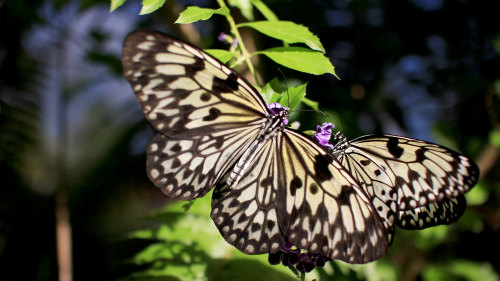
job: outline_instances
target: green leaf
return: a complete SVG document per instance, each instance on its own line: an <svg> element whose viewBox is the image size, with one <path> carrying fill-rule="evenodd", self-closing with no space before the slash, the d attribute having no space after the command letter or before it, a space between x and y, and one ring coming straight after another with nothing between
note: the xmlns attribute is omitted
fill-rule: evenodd
<svg viewBox="0 0 500 281"><path fill-rule="evenodd" d="M260 94L264 97L263 98L266 103L278 102L281 96L282 92L281 91L279 79L275 78L274 79L265 84Z"/></svg>
<svg viewBox="0 0 500 281"><path fill-rule="evenodd" d="M319 110L319 103L316 101L311 100L305 97L302 100L302 102L313 109L317 111Z"/></svg>
<svg viewBox="0 0 500 281"><path fill-rule="evenodd" d="M307 83L293 87L291 87L281 95L279 102L282 105L290 108L290 112L297 108L300 103L305 96L306 94L306 89Z"/></svg>
<svg viewBox="0 0 500 281"><path fill-rule="evenodd" d="M110 8L110 12L112 12L122 5L125 1L126 0L111 0Z"/></svg>
<svg viewBox="0 0 500 281"><path fill-rule="evenodd" d="M234 57L234 53L231 52L226 50L220 49L205 49L204 51L213 56L220 61L224 63L228 62L230 60Z"/></svg>
<svg viewBox="0 0 500 281"><path fill-rule="evenodd" d="M327 73L331 74L338 78L335 73L334 68L329 59L319 52L309 50L309 49L297 47L279 47L257 52L254 54L261 54L265 55L277 63L289 68L299 71L311 74L320 75Z"/></svg>
<svg viewBox="0 0 500 281"><path fill-rule="evenodd" d="M256 22L251 22L239 24L238 27L246 26L251 27L266 35L286 42L291 44L294 43L304 43L310 48L317 51L325 52L323 47L317 36L310 32L307 27L288 21L258 21Z"/></svg>
<svg viewBox="0 0 500 281"><path fill-rule="evenodd" d="M185 9L180 15L178 19L177 19L175 23L179 24L183 24L192 23L201 20L206 20L210 18L213 14L227 15L229 14L229 10L225 7L224 7L217 9L202 8L195 6L190 6Z"/></svg>
<svg viewBox="0 0 500 281"><path fill-rule="evenodd" d="M243 16L248 20L252 21L254 20L254 16L252 6L250 2L252 2L249 0L228 0L228 3L230 6L238 8Z"/></svg>
<svg viewBox="0 0 500 281"><path fill-rule="evenodd" d="M259 0L251 0L251 2L264 17L269 21L279 21L279 19L273 11L263 2Z"/></svg>
<svg viewBox="0 0 500 281"><path fill-rule="evenodd" d="M143 0L142 3L142 8L139 14L141 15L148 14L155 11L161 7L163 6L166 1L167 0Z"/></svg>

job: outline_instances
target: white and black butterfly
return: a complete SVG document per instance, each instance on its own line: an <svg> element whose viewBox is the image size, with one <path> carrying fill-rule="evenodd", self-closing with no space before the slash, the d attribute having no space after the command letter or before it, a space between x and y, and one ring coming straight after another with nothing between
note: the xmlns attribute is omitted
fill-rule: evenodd
<svg viewBox="0 0 500 281"><path fill-rule="evenodd" d="M133 32L125 40L122 60L125 75L137 96L147 119L159 133L150 143L147 150L147 171L150 178L169 197L190 200L204 195L217 184L212 201L211 217L226 241L249 255L278 252L287 241L298 247L323 256L352 263L365 263L381 257L388 247L388 234L380 216L359 184L329 152L306 135L285 127L289 113L276 105L270 109L256 90L241 76L198 48L159 33L149 32Z"/></svg>
<svg viewBox="0 0 500 281"><path fill-rule="evenodd" d="M463 194L475 185L479 176L479 169L471 159L457 152L439 145L419 140L404 137L389 135L368 135L350 141L341 133L337 133L334 137L337 142L333 149L333 154L360 184L372 200L374 205L382 218L392 241L395 224L402 228L409 229L421 229L442 224L449 224L456 221L464 212L466 204Z"/></svg>

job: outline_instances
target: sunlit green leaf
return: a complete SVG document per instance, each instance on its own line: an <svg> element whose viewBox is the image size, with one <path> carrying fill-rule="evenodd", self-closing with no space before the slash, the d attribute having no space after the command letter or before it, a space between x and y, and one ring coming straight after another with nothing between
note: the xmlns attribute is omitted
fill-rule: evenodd
<svg viewBox="0 0 500 281"><path fill-rule="evenodd" d="M192 23L201 20L206 20L212 17L213 14L227 15L230 11L225 7L224 7L217 9L202 8L195 6L191 6L189 7L188 7L183 11L175 22L175 23L179 24L183 24Z"/></svg>
<svg viewBox="0 0 500 281"><path fill-rule="evenodd" d="M122 5L125 1L126 0L111 0L110 8L110 12L112 12Z"/></svg>
<svg viewBox="0 0 500 281"><path fill-rule="evenodd" d="M252 21L254 20L253 9L252 5L250 0L228 0L228 3L230 6L238 8L243 16L248 20Z"/></svg>
<svg viewBox="0 0 500 281"><path fill-rule="evenodd" d="M277 21L279 20L275 13L270 9L269 8L265 3L260 0L251 0L251 2L264 17L269 21Z"/></svg>
<svg viewBox="0 0 500 281"><path fill-rule="evenodd" d="M295 47L279 47L257 52L255 53L265 55L277 63L289 68L299 71L311 74L320 75L327 73L329 73L336 76L334 68L329 59L320 52L313 51L305 48Z"/></svg>
<svg viewBox="0 0 500 281"><path fill-rule="evenodd" d="M307 105L313 109L317 111L319 110L319 103L316 101L311 100L306 97L305 96L302 100L303 103Z"/></svg>
<svg viewBox="0 0 500 281"><path fill-rule="evenodd" d="M265 102L267 103L278 102L281 96L283 90L279 81L276 77L274 79L265 84L261 92L261 94L263 97Z"/></svg>
<svg viewBox="0 0 500 281"><path fill-rule="evenodd" d="M231 52L226 50L218 49L205 49L204 51L213 56L217 59L224 63L228 62L230 60L234 57L234 53Z"/></svg>
<svg viewBox="0 0 500 281"><path fill-rule="evenodd" d="M286 42L291 44L294 43L304 43L310 48L317 51L324 52L324 48L316 35L309 31L307 27L288 21L259 21L255 22L251 22L239 24L238 27L242 27L244 26L251 27L266 35Z"/></svg>
<svg viewBox="0 0 500 281"><path fill-rule="evenodd" d="M297 108L297 107L305 96L306 94L306 89L307 83L293 87L288 88L288 90L283 93L280 98L279 103L282 105L290 108L290 111L292 111Z"/></svg>
<svg viewBox="0 0 500 281"><path fill-rule="evenodd" d="M143 0L142 2L142 6L141 10L139 14L141 15L148 14L155 11L161 7L163 6L166 1L167 0Z"/></svg>

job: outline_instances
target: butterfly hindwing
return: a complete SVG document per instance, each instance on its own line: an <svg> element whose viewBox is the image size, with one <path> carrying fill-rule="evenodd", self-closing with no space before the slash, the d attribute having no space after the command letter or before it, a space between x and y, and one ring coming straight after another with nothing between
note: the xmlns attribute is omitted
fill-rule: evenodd
<svg viewBox="0 0 500 281"><path fill-rule="evenodd" d="M278 138L274 136L256 150L255 160L249 166L247 171L235 185L228 187L226 179L217 186L213 193L211 217L223 236L228 242L247 254L260 254L278 251L284 245L284 239L278 223L278 215L276 207L277 187L283 184L283 175L280 170L280 161L277 146Z"/></svg>
<svg viewBox="0 0 500 281"><path fill-rule="evenodd" d="M203 196L219 181L225 171L232 166L257 135L258 130L253 126L218 131L196 138L175 138L159 134L154 137L148 146L147 153L147 172L151 181L170 197L189 200Z"/></svg>
<svg viewBox="0 0 500 281"><path fill-rule="evenodd" d="M404 211L400 211L398 216L397 223L399 227L412 230L418 229L422 229L434 226L446 224L450 224L458 220L464 213L466 206L465 196L462 194L455 198L446 198L438 202L431 203L425 206L415 208L415 209Z"/></svg>

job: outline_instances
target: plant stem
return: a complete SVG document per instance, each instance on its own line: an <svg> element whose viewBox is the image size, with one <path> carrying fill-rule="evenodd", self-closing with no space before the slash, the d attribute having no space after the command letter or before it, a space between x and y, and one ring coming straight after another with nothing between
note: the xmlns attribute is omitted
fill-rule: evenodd
<svg viewBox="0 0 500 281"><path fill-rule="evenodd" d="M250 59L250 55L245 46L242 39L235 22L233 18L229 12L228 15L225 16L230 26L231 33L233 33L237 40L243 57L249 69L249 70L252 74L257 85L259 89L257 90L260 90L261 86L260 81L259 81L252 63L251 63ZM229 11L229 9L225 3L224 0L217 0L218 3L221 8L226 7Z"/></svg>

